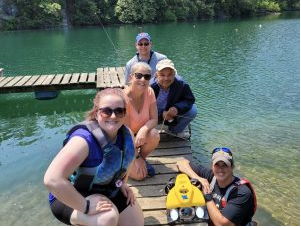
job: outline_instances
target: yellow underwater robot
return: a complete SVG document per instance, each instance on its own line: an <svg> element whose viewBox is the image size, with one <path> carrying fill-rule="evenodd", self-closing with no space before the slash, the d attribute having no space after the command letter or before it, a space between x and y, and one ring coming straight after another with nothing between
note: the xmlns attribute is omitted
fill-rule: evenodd
<svg viewBox="0 0 301 228"><path fill-rule="evenodd" d="M205 200L201 191L199 188L201 188L201 185L199 181L195 179L190 180L186 174L179 174L174 181L170 181L168 185L166 186L165 191L167 195L166 199L167 219L169 224L180 223L186 223L198 221L204 221L208 220L208 215L206 207Z"/></svg>

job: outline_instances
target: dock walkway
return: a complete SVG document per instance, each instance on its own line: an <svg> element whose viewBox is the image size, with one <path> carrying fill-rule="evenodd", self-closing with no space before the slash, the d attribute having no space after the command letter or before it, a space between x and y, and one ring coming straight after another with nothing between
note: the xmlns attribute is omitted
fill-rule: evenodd
<svg viewBox="0 0 301 228"><path fill-rule="evenodd" d="M0 94L9 93L33 92L48 91L74 90L77 89L96 89L100 90L105 88L112 87L120 88L124 87L124 67L106 67L104 68L97 68L96 72L88 73L76 73L60 74L24 76L13 76L7 77L3 76L3 69L0 69Z"/></svg>

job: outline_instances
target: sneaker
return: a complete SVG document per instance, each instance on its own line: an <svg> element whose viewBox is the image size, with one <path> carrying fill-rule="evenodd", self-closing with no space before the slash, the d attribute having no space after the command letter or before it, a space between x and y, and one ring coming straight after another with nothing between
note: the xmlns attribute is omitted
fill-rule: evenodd
<svg viewBox="0 0 301 228"><path fill-rule="evenodd" d="M175 133L171 131L168 129L169 130L165 131L165 133L170 135L173 136L184 139L188 140L189 138L190 140L190 135L189 131L185 129L184 131L177 133Z"/></svg>
<svg viewBox="0 0 301 228"><path fill-rule="evenodd" d="M175 135L180 138L186 139L190 139L190 133L186 131L182 131L184 132L176 133Z"/></svg>
<svg viewBox="0 0 301 228"><path fill-rule="evenodd" d="M153 177L156 173L154 168L153 167L149 162L145 160L147 170L148 174L149 177Z"/></svg>

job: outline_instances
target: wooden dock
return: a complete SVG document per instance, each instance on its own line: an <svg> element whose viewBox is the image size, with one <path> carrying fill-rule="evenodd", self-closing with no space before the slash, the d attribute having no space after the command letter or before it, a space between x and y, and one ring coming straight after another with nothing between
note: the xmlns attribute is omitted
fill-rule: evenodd
<svg viewBox="0 0 301 228"><path fill-rule="evenodd" d="M88 73L76 73L60 74L24 76L13 76L7 77L3 76L3 69L0 69L0 94L9 93L34 92L43 91L58 91L65 90L88 89L95 89L100 90L105 88L112 87L123 88L125 80L124 77L124 67L106 67L104 68L98 68L96 72Z"/></svg>
<svg viewBox="0 0 301 228"><path fill-rule="evenodd" d="M151 155L146 159L152 164L156 171L156 175L143 181L134 181L129 179L129 184L132 188L137 199L143 211L145 220L145 225L150 225L154 226L161 225L168 225L166 213L165 201L166 197L165 191L165 187L168 182L170 178L174 177L178 174L178 170L176 166L176 162L184 158L191 159L192 157L191 145L190 141L188 141L175 137L170 136L165 134L161 134L161 140L159 145L157 149L151 153ZM207 223L199 223L198 221L197 225L207 226Z"/></svg>

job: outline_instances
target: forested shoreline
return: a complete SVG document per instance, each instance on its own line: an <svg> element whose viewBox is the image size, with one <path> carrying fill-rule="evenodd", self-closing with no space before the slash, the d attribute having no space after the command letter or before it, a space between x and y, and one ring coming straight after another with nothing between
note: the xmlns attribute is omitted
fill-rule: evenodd
<svg viewBox="0 0 301 228"><path fill-rule="evenodd" d="M98 25L101 23L106 25L113 24L148 23L154 23L176 21L183 21L202 20L236 18L249 17L260 14L277 13L288 10L299 10L300 6L299 0L147 0L56 0L52 1L46 0L0 0L0 30L42 29L63 26L77 26Z"/></svg>

